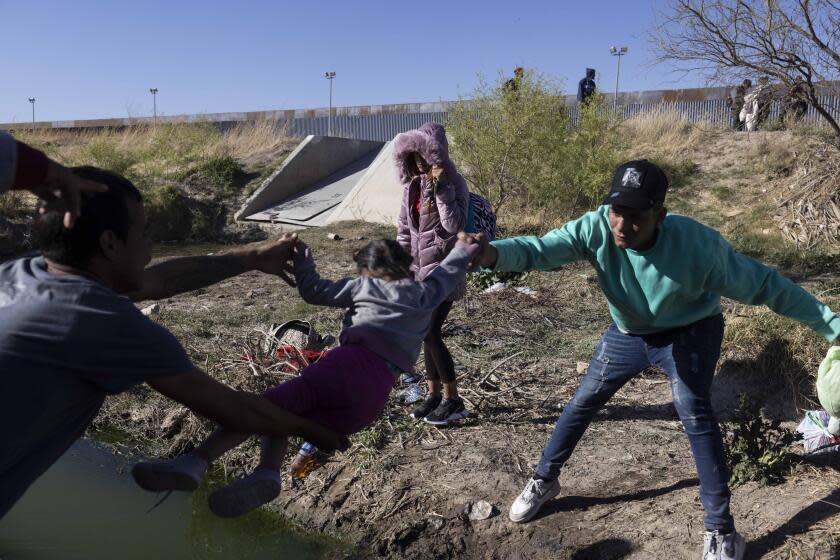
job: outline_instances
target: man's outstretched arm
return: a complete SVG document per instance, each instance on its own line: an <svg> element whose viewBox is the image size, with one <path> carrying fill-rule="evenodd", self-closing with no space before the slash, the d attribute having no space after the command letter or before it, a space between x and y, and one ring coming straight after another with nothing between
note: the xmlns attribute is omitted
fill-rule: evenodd
<svg viewBox="0 0 840 560"><path fill-rule="evenodd" d="M215 255L184 257L177 257L152 265L145 269L141 290L126 295L134 301L162 299L186 292L206 287L226 279L249 271L256 270L279 276L291 286L295 285L289 274L292 269L289 263L297 238L297 234L285 234L276 240L237 247Z"/></svg>
<svg viewBox="0 0 840 560"><path fill-rule="evenodd" d="M146 381L150 386L162 394L182 404L194 412L215 422L223 427L240 433L257 434L273 437L300 436L327 452L346 449L349 445L348 439L316 423L288 412L260 395L235 390L219 382L200 370L195 369L191 372L178 375L153 378Z"/></svg>

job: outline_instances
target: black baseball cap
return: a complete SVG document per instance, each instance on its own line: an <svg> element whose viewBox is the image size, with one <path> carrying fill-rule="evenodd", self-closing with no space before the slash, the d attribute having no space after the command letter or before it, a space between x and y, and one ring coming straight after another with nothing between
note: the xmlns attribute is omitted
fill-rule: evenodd
<svg viewBox="0 0 840 560"><path fill-rule="evenodd" d="M649 209L664 201L669 184L668 178L661 168L647 160L633 160L625 163L617 167L613 177L610 191L602 204L617 205L637 209Z"/></svg>

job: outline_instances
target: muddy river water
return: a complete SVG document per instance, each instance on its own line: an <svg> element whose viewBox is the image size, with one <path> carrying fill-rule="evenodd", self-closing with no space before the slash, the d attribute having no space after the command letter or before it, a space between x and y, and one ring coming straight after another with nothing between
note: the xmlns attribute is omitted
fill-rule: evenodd
<svg viewBox="0 0 840 560"><path fill-rule="evenodd" d="M335 544L319 536L306 535L289 527L282 517L267 511L257 511L236 520L225 520L215 517L206 507L206 490L193 494L173 493L157 507L151 508L164 496L143 491L135 485L128 471L130 464L125 458L90 440L80 440L27 491L27 495L0 521L0 560L94 560L119 558L123 560L160 558L173 559L285 559L314 560L329 556Z"/></svg>

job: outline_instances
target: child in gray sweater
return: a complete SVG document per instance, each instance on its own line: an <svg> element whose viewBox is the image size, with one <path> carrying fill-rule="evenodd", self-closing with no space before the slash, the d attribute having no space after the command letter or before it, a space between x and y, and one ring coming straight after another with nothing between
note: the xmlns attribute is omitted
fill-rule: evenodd
<svg viewBox="0 0 840 560"><path fill-rule="evenodd" d="M311 251L300 241L296 247L294 261L295 278L302 298L310 304L346 308L339 347L330 351L320 360L304 369L299 376L269 389L263 396L281 408L317 422L346 436L366 428L380 416L400 371L413 372L433 311L463 279L466 270L478 251L478 246L459 242L442 263L424 281L416 282L410 268L413 258L394 240L373 240L354 254L360 275L333 281L322 279L317 271ZM251 434L242 434L219 428L192 452L167 461L138 462L132 472L139 485L148 490L193 490L198 487L210 462L245 441ZM276 498L280 491L280 469L287 447L287 438L264 438L260 461L253 473L213 492L209 497L210 510L222 517L239 516Z"/></svg>

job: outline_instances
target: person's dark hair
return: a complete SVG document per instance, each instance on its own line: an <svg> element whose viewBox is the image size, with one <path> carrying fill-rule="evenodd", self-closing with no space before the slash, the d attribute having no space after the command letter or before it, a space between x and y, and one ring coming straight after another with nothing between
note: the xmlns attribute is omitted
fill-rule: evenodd
<svg viewBox="0 0 840 560"><path fill-rule="evenodd" d="M37 218L33 230L34 243L45 257L56 263L76 267L84 267L99 250L100 235L109 229L119 238L125 240L131 224L126 200L130 198L138 202L142 202L142 196L139 190L127 179L115 173L91 166L73 167L72 172L80 177L106 185L109 189L105 192L87 193L81 196L80 214L71 230L63 226L63 214L59 212L49 212Z"/></svg>
<svg viewBox="0 0 840 560"><path fill-rule="evenodd" d="M386 277L395 280L411 277L412 273L410 269L413 260L410 254L394 240L385 239L371 241L355 252L353 256L359 270L366 269L376 277Z"/></svg>

